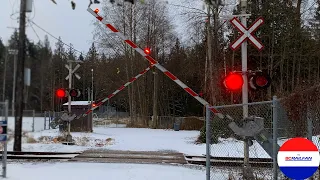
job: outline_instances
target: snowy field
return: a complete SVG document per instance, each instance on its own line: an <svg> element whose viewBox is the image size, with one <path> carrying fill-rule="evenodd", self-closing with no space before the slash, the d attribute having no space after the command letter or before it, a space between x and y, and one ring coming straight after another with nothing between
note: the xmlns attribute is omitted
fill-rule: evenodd
<svg viewBox="0 0 320 180"><path fill-rule="evenodd" d="M7 180L67 180L71 179L82 180L105 180L103 179L112 180L180 180L192 180L205 179L205 171L203 170L192 169L185 167L162 165L131 164L91 163L39 163L35 164L27 163L22 164L8 164L8 170L7 172L8 176ZM225 179L225 175L220 173L215 175L215 179Z"/></svg>
<svg viewBox="0 0 320 180"><path fill-rule="evenodd" d="M44 130L44 117L35 117L34 121L32 117L23 117L23 129L27 132L27 136L34 138L37 142L28 143L27 138L23 138L23 151L40 151L63 152L70 152L83 151L89 149L131 150L136 151L175 151L190 155L205 155L205 144L194 144L199 134L199 131L178 131L141 128L113 128L116 126L108 127L95 127L93 133L71 133L76 143L76 146L67 146L55 141L58 136L61 136L57 129L51 130ZM211 146L211 156L238 157L243 157L243 143L244 142L229 138L230 139L220 139L220 142ZM250 147L250 157L271 158L261 147L258 143L254 142L253 146ZM320 149L319 137L313 136L313 141ZM9 128L14 127L14 119L9 119ZM13 145L13 141L9 142L8 150L12 150ZM35 122L35 132L31 132L33 121ZM279 140L277 144L281 145L286 141L284 140Z"/></svg>
<svg viewBox="0 0 320 180"><path fill-rule="evenodd" d="M39 132L30 132L26 135L33 138L37 141L36 142L28 143L25 137L23 141L23 151L40 151L63 152L77 152L89 149L100 149L121 150L144 151L175 151L190 155L205 155L205 144L194 144L199 134L199 131L181 131L165 130L141 128L112 128L101 127L95 128L93 133L71 133L75 141L76 145L70 146L63 145L55 139L60 135L57 129L53 130L47 130ZM235 140L230 138L231 139L220 139L220 142L211 146L211 152L212 156L237 157L243 157L243 142ZM259 144L255 142L253 146L250 147L250 157L270 158L268 154L263 150ZM13 145L13 141L10 141L7 149L12 150ZM320 138L314 137L315 144L319 144L318 139ZM280 146L285 141L283 140L278 142Z"/></svg>

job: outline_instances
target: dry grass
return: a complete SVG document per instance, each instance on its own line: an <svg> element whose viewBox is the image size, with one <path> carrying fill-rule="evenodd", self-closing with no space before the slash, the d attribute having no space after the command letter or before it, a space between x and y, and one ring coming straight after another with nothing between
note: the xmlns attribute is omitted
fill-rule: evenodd
<svg viewBox="0 0 320 180"><path fill-rule="evenodd" d="M84 133L80 136L82 137L77 137L75 140L77 145L82 146L87 146L90 142L90 138L88 134L86 133Z"/></svg>
<svg viewBox="0 0 320 180"><path fill-rule="evenodd" d="M38 138L38 141L41 142L48 142L46 143L53 141L53 137L49 136L42 136Z"/></svg>
<svg viewBox="0 0 320 180"><path fill-rule="evenodd" d="M224 175L223 179L230 180L272 180L272 168L250 168L251 171L252 169L253 176L245 178L244 179L243 172L243 167L225 167L221 168L217 167L211 167L211 172L212 176L211 179L213 179L214 175L217 174L224 174ZM277 178L280 180L280 179L283 180L282 178Z"/></svg>
<svg viewBox="0 0 320 180"><path fill-rule="evenodd" d="M27 137L27 143L37 143L37 140L35 138L31 137Z"/></svg>
<svg viewBox="0 0 320 180"><path fill-rule="evenodd" d="M147 120L138 117L136 122L134 122L130 121L130 118L126 118L117 120L110 120L109 119L108 124L113 124L111 123L118 124L126 124L128 128L156 128L151 125L153 125L151 121L147 124ZM204 125L204 123L205 121L198 117L190 116L192 117L184 117L180 127L180 130L200 130ZM169 126L168 129L172 129L173 124L172 126ZM161 122L160 120L159 123ZM156 129L158 129L157 127Z"/></svg>
<svg viewBox="0 0 320 180"><path fill-rule="evenodd" d="M136 123L129 123L129 125L128 123L126 127L131 128L149 128L149 126L144 124Z"/></svg>

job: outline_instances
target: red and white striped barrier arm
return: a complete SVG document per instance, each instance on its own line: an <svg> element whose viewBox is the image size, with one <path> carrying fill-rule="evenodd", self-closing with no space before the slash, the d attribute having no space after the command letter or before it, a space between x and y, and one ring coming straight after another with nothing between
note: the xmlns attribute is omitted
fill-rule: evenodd
<svg viewBox="0 0 320 180"><path fill-rule="evenodd" d="M98 103L97 103L95 107L93 107L84 114L82 115L85 116L87 115L97 108L103 104L118 93L133 82L137 80L140 77L150 70L154 65L150 65L150 66L142 71L136 76L132 78L126 83L119 88L115 91L109 95L104 99Z"/></svg>
<svg viewBox="0 0 320 180"><path fill-rule="evenodd" d="M148 60L151 64L155 66L167 76L186 91L188 93L205 106L210 105L207 101L202 98L190 88L170 72L161 65L154 59L150 56L144 53L144 51L128 38L126 37L120 32L112 25L110 23L106 22L106 20L98 14L97 8L94 12L89 6L87 10L89 12L97 19L101 22L114 33L117 35L131 47L140 54ZM217 110L213 108L209 109L217 116L222 119L225 117L222 113ZM226 117L231 120L233 120L233 118L228 115Z"/></svg>

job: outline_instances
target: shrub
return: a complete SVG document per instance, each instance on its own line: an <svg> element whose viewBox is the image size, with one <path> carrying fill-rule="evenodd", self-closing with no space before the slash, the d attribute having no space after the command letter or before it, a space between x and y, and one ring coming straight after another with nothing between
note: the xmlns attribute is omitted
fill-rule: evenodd
<svg viewBox="0 0 320 180"><path fill-rule="evenodd" d="M27 143L37 143L36 139L35 139L32 137L28 137L27 139Z"/></svg>
<svg viewBox="0 0 320 180"><path fill-rule="evenodd" d="M201 130L201 128L205 125L205 121L204 121L197 117L185 117L182 122L181 125L180 129L183 130Z"/></svg>

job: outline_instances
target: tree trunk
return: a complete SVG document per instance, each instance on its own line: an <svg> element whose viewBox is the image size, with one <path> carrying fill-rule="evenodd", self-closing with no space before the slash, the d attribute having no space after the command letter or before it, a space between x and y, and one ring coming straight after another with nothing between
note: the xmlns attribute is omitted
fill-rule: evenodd
<svg viewBox="0 0 320 180"><path fill-rule="evenodd" d="M42 113L43 109L43 88L44 90L43 83L44 74L43 70L44 72L43 61L42 59L40 62L41 63L40 68L41 66L40 73L41 74L40 81L40 110Z"/></svg>
<svg viewBox="0 0 320 180"><path fill-rule="evenodd" d="M135 83L131 85L131 95L132 111L131 115L132 117L133 123L136 123L136 108L137 110L136 103L135 92L136 88L136 84ZM134 10L133 6L130 6L129 28L130 34L130 39L133 39L134 43L135 41L135 34L133 24L133 19L134 13L133 8ZM134 54L136 53L134 51L131 47L130 50L130 63L131 75L129 76L134 76L134 62L135 58Z"/></svg>
<svg viewBox="0 0 320 180"><path fill-rule="evenodd" d="M283 51L281 56L280 67L280 93L283 93L284 89L284 84L283 79L284 71L283 73L284 69L284 61L286 57L285 58L286 54L286 48L285 44L282 44L282 47ZM282 41L283 43L285 42L283 41Z"/></svg>
<svg viewBox="0 0 320 180"><path fill-rule="evenodd" d="M232 51L231 67L231 70L234 71L234 65L235 51ZM231 104L235 103L234 102L234 94L232 90L231 92Z"/></svg>
<svg viewBox="0 0 320 180"><path fill-rule="evenodd" d="M130 76L129 69L130 65L130 61L129 58L130 58L128 54L128 48L126 44L124 43L123 43L125 54L125 65L126 77L129 81ZM128 87L128 100L129 108L130 120L131 126L134 121L133 122L133 117L132 112L133 114L132 105L132 87L130 84ZM125 11L126 13L126 8L124 5L122 9L123 31L124 29L123 34L126 35L126 19L125 21L126 16Z"/></svg>
<svg viewBox="0 0 320 180"><path fill-rule="evenodd" d="M308 83L310 86L312 82L311 77L311 73L312 69L311 64L311 60L309 60L308 63Z"/></svg>
<svg viewBox="0 0 320 180"><path fill-rule="evenodd" d="M289 77L289 63L290 55L289 58L286 59L286 89L288 92L290 88Z"/></svg>
<svg viewBox="0 0 320 180"><path fill-rule="evenodd" d="M158 105L157 107L158 103L158 82L157 71L155 68L153 71L153 78L154 76L153 81L154 85L153 90L153 128L157 128L158 126Z"/></svg>
<svg viewBox="0 0 320 180"><path fill-rule="evenodd" d="M272 24L272 31L271 44L272 42L271 46L270 59L271 60L270 67L270 77L273 78L273 74L274 58L274 53L275 39L274 26L276 25ZM272 83L268 88L268 99L271 99L272 97ZM272 21L274 18L274 14L272 9L271 13L272 11Z"/></svg>
<svg viewBox="0 0 320 180"><path fill-rule="evenodd" d="M298 61L298 65L297 76L296 80L297 78L297 83L296 83L298 87L300 85L300 81L301 67L301 50L300 52L299 58Z"/></svg>
<svg viewBox="0 0 320 180"><path fill-rule="evenodd" d="M295 82L295 72L296 68L295 70L296 59L296 55L294 53L294 56L292 65L292 69L291 84L291 91L293 91L295 87L294 88Z"/></svg>
<svg viewBox="0 0 320 180"><path fill-rule="evenodd" d="M318 57L318 61L316 62L318 62L317 75L317 81L320 81L320 60Z"/></svg>
<svg viewBox="0 0 320 180"><path fill-rule="evenodd" d="M207 19L208 17L207 26L207 53L209 69L208 72L209 73L208 80L209 84L208 91L208 98L211 99L211 103L214 103L212 102L213 100L213 70L212 53L212 39L211 22L211 12L208 4L208 14Z"/></svg>

